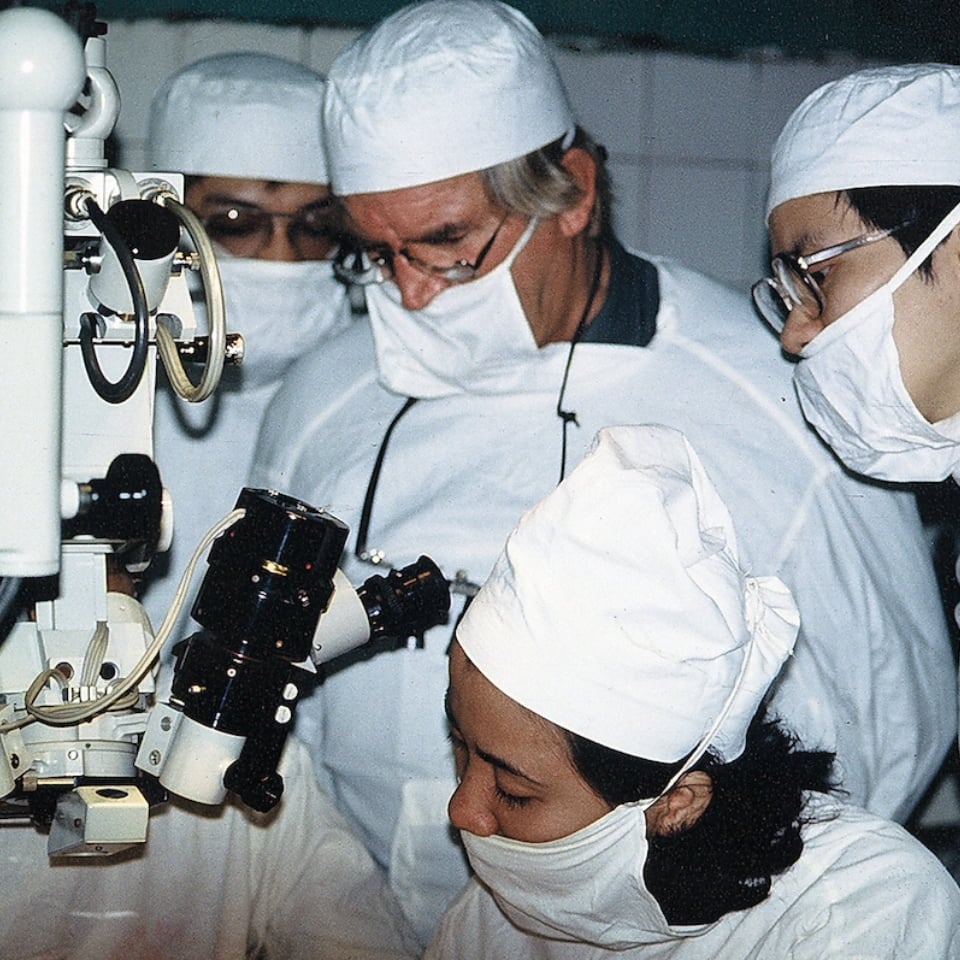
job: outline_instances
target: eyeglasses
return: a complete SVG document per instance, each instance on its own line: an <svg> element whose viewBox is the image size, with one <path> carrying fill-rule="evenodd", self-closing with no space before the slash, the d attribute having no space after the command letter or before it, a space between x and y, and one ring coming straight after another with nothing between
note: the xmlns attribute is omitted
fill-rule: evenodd
<svg viewBox="0 0 960 960"><path fill-rule="evenodd" d="M363 286L383 283L395 278L394 261L396 256L400 256L421 273L455 284L466 282L474 279L493 246L500 231L509 216L509 211L500 221L493 233L481 249L473 263L462 259L449 266L437 266L416 258L403 248L395 253L385 248L366 248L356 244L343 244L334 264L335 273L345 282Z"/></svg>
<svg viewBox="0 0 960 960"><path fill-rule="evenodd" d="M336 220L332 201L325 199L292 212L278 212L266 210L254 204L233 203L206 215L201 220L210 238L236 256L256 257L270 241L276 219L287 220L287 239L303 260L320 260L329 258L337 242Z"/></svg>
<svg viewBox="0 0 960 960"><path fill-rule="evenodd" d="M824 295L812 270L817 265L859 248L889 237L914 222L910 220L891 228L864 234L849 240L806 255L782 253L774 257L771 263L772 276L763 278L753 285L751 292L756 307L763 318L778 334L782 331L790 311L799 308L814 318L822 313L824 305Z"/></svg>

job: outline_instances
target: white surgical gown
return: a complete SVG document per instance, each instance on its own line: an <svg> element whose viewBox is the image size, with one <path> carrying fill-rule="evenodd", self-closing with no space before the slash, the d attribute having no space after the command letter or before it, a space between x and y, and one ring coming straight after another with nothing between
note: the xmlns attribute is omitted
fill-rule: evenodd
<svg viewBox="0 0 960 960"><path fill-rule="evenodd" d="M268 816L254 814L231 803L219 808L171 802L151 816L147 845L112 857L48 862L45 837L29 825L0 823L0 861L3 879L0 894L0 959L13 960L242 960L246 957L282 960L395 960L416 956L415 941L377 866L315 783L304 747L291 739L281 769L287 785L280 806Z"/></svg>
<svg viewBox="0 0 960 960"><path fill-rule="evenodd" d="M484 887L473 880L443 920L424 960L726 960L956 960L960 955L960 891L940 862L895 824L882 821L855 807L841 807L837 818L804 827L805 848L799 860L783 874L774 878L768 898L750 909L728 913L704 929L679 928L675 940L616 951L594 946L545 940L520 931L508 921Z"/></svg>
<svg viewBox="0 0 960 960"><path fill-rule="evenodd" d="M564 407L577 413L579 425L569 427L568 469L581 458L600 426L655 421L683 430L697 450L733 516L745 569L780 576L796 594L803 621L801 638L773 694L773 706L810 746L838 750L850 799L883 816L905 818L939 767L956 731L956 674L926 542L911 494L870 484L845 473L802 418L791 384L791 372L745 298L675 263L657 260L661 295L656 334L648 347L581 343L574 353ZM323 781L382 865L423 937L468 875L445 818L445 802L455 786L443 707L452 624L429 631L424 647L387 652L334 673L299 707L298 733L310 747ZM397 425L384 460L372 510L368 542L397 567L429 554L451 578L460 570L473 582L483 582L517 518L556 485L560 470L561 424L555 411L568 346L548 347L524 374L524 392L456 395L417 402ZM350 525L352 547L366 488L385 429L404 400L378 385L368 325L362 323L294 366L265 417L251 482L283 489L329 511ZM344 571L356 584L377 571L347 556Z"/></svg>

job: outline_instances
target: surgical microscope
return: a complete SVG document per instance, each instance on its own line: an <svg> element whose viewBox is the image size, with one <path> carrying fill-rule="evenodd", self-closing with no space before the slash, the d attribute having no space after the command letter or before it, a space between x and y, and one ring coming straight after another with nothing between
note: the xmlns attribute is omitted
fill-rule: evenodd
<svg viewBox="0 0 960 960"><path fill-rule="evenodd" d="M0 771L0 818L28 819L49 832L50 856L103 856L145 841L150 808L172 794L215 806L231 793L262 812L280 802L284 783L276 768L300 698L314 687L319 665L370 641L404 641L447 619L449 584L429 557L353 588L338 567L348 530L337 518L276 491L243 489L234 510L201 539L163 623L155 630L132 592L115 587L127 574L141 575L173 538L173 509L153 455L153 411L159 362L183 402L203 402L216 391L224 363L242 361L242 338L228 334L215 254L199 220L183 205L183 174L127 171L109 166L104 147L119 114L120 97L106 65L105 33L92 4L69 4L63 17L39 8L17 7L0 12L0 378ZM168 636L191 589L193 572L209 547L207 569L191 611L198 630L184 639ZM191 292L199 276L203 307L195 307Z"/></svg>

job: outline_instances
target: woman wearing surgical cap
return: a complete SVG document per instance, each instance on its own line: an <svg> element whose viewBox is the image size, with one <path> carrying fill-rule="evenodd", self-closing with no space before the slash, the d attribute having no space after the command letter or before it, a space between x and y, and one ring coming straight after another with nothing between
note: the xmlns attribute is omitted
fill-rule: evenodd
<svg viewBox="0 0 960 960"><path fill-rule="evenodd" d="M754 285L754 299L765 318L779 331L784 351L799 358L794 380L805 415L845 464L859 473L892 481L941 480L960 468L960 233L960 67L937 64L915 64L862 71L817 89L793 113L774 147L767 213L773 259L771 276Z"/></svg>
<svg viewBox="0 0 960 960"><path fill-rule="evenodd" d="M778 725L757 715L766 690L795 646L799 615L788 590L778 578L750 576L741 569L731 518L682 433L656 426L601 430L591 453L559 487L519 521L491 575L464 617L451 652L447 707L459 781L448 808L476 875L444 918L426 957L493 960L617 958L731 959L960 957L960 891L938 861L900 828L829 797L831 755L803 751Z"/></svg>

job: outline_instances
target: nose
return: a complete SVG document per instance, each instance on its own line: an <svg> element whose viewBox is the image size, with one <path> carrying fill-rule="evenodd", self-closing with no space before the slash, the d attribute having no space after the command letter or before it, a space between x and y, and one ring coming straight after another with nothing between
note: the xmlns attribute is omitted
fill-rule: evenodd
<svg viewBox="0 0 960 960"><path fill-rule="evenodd" d="M788 315L780 336L780 343L785 352L792 355L799 355L802 349L808 344L823 330L825 326L820 315L813 316L810 311L805 310L800 306L792 309Z"/></svg>
<svg viewBox="0 0 960 960"><path fill-rule="evenodd" d="M256 254L257 259L275 261L296 262L304 259L296 245L292 242L287 220L281 217L272 217L271 222L271 229L266 241Z"/></svg>
<svg viewBox="0 0 960 960"><path fill-rule="evenodd" d="M499 825L487 799L489 795L477 782L477 776L471 776L468 772L461 780L448 805L448 816L452 824L457 828L478 836L489 836L498 832Z"/></svg>
<svg viewBox="0 0 960 960"><path fill-rule="evenodd" d="M394 259L393 268L393 280L400 291L403 305L407 310L416 310L421 309L428 305L438 293L445 289L448 284L442 278L430 276L412 266L402 254L397 254Z"/></svg>

